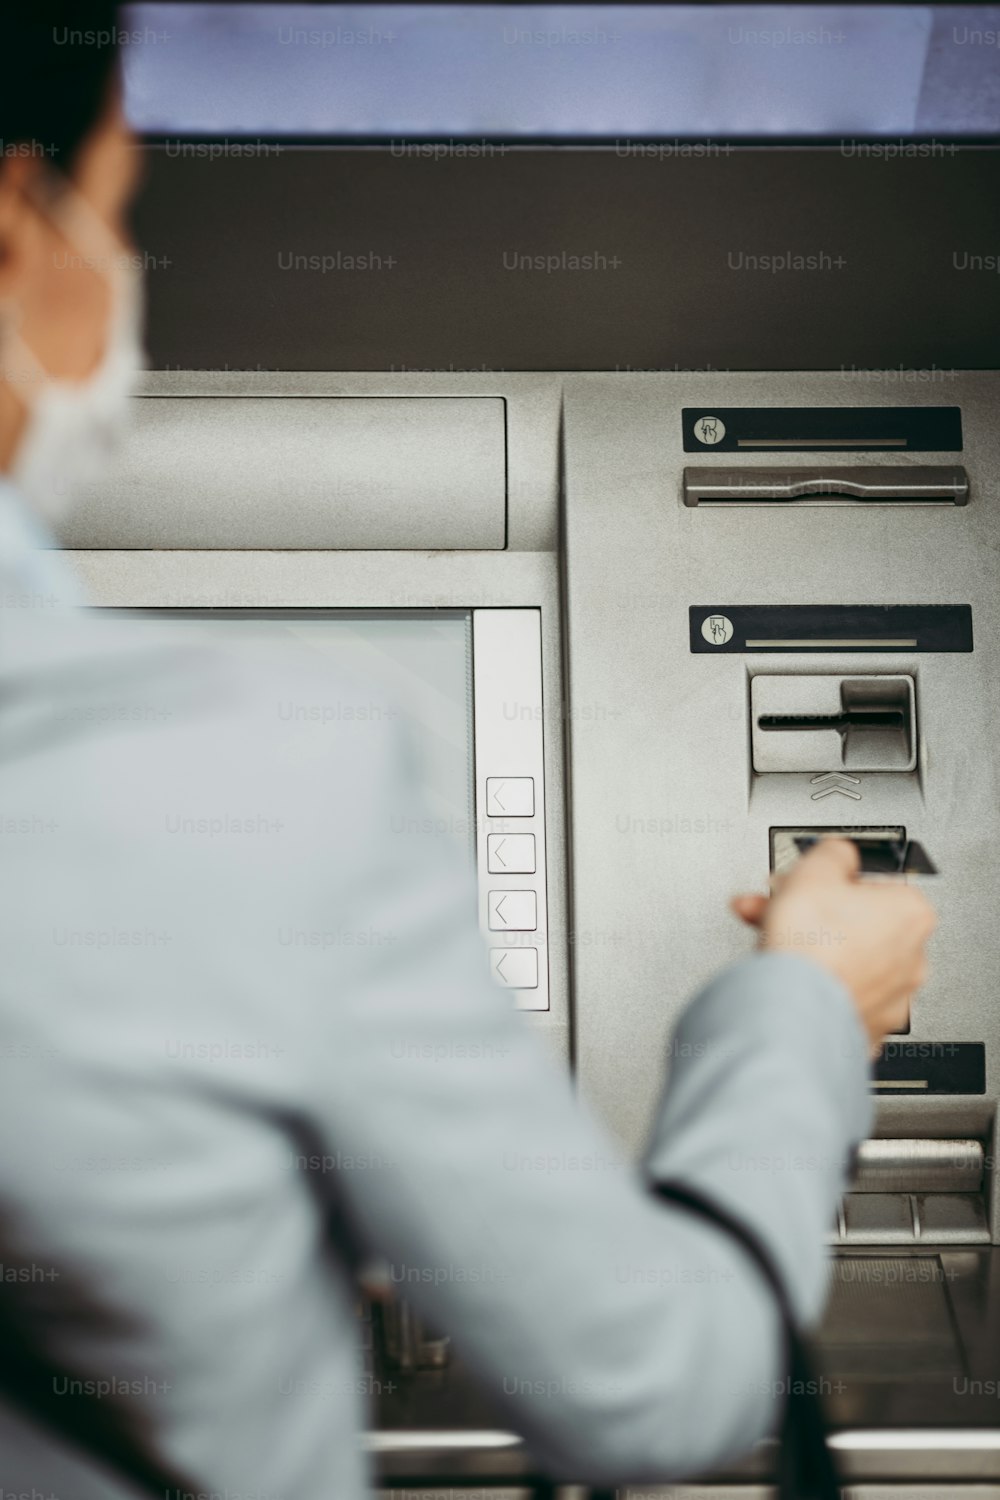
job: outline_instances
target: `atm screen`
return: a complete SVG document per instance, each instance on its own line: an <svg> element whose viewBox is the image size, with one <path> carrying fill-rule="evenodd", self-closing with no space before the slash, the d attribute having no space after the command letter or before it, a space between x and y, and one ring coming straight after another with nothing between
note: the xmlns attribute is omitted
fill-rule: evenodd
<svg viewBox="0 0 1000 1500"><path fill-rule="evenodd" d="M126 112L138 132L166 138L179 153L181 138L396 140L401 153L408 140L608 141L625 155L641 141L680 138L957 138L997 133L1000 109L992 82L996 54L977 7L914 5L605 4L557 5L141 3L123 7L122 20L134 42L125 48Z"/></svg>
<svg viewBox="0 0 1000 1500"><path fill-rule="evenodd" d="M353 688L303 703L291 696L276 703L276 714L303 736L335 732L338 724L386 714L388 732L397 734L402 719L416 753L425 799L436 829L453 834L475 860L471 615L466 611L405 612L401 611L271 611L216 610L203 612L164 612L174 630L187 637L247 649L289 648L312 660L319 673L329 665L332 682L348 681ZM353 691L354 684L373 684L370 696ZM385 714L385 697L393 707Z"/></svg>

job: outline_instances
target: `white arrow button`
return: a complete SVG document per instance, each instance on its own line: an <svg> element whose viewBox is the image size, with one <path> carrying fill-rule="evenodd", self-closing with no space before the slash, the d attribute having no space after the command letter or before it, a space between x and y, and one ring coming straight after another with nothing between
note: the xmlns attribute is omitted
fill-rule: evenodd
<svg viewBox="0 0 1000 1500"><path fill-rule="evenodd" d="M493 890L488 893L489 929L496 931L534 931L537 927L537 896L533 890Z"/></svg>
<svg viewBox="0 0 1000 1500"><path fill-rule="evenodd" d="M490 873L535 873L536 867L535 838L533 834L489 834L487 840L487 868Z"/></svg>
<svg viewBox="0 0 1000 1500"><path fill-rule="evenodd" d="M504 987L529 989L538 987L538 949L533 947L525 948L494 948L490 950L491 967L494 978Z"/></svg>
<svg viewBox="0 0 1000 1500"><path fill-rule="evenodd" d="M486 778L486 807L487 817L530 817L534 815L534 780L530 777L514 777L510 778Z"/></svg>

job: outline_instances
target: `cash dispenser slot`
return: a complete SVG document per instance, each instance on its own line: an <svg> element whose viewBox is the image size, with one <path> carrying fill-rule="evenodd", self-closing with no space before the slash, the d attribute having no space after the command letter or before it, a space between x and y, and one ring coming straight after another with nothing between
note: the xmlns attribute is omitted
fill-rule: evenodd
<svg viewBox="0 0 1000 1500"><path fill-rule="evenodd" d="M966 506L970 497L970 481L965 467L902 465L866 466L818 466L795 468L685 468L683 475L683 502L686 507L772 504L817 505L935 504Z"/></svg>
<svg viewBox="0 0 1000 1500"><path fill-rule="evenodd" d="M989 1244L990 1238L985 1199L985 1147L978 1139L870 1139L860 1146L850 1191L842 1199L833 1242L848 1245L935 1244Z"/></svg>

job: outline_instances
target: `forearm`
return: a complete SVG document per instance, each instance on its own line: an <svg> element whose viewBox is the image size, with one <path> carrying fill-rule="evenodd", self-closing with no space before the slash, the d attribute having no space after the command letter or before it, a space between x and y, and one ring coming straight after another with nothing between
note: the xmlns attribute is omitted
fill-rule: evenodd
<svg viewBox="0 0 1000 1500"><path fill-rule="evenodd" d="M846 990L812 960L785 954L759 954L729 968L702 992L685 1013L673 1039L671 1073L646 1160L653 1177L686 1180L739 1216L765 1241L785 1276L791 1299L803 1321L813 1321L821 1311L826 1278L823 1242L831 1224L852 1151L869 1130L873 1111L868 1090L867 1043Z"/></svg>

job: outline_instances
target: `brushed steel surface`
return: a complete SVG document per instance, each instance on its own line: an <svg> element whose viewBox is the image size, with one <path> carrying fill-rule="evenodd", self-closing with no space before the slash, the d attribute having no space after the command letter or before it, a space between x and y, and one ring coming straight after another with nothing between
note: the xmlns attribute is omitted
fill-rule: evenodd
<svg viewBox="0 0 1000 1500"><path fill-rule="evenodd" d="M936 1377L951 1379L963 1371L963 1353L950 1309L946 1280L937 1257L898 1259L889 1249L865 1255L836 1256L828 1304L821 1334L826 1365L834 1367L840 1382L869 1378L923 1381ZM907 1266L924 1270L925 1274L905 1275ZM876 1207L876 1199L861 1199L859 1206Z"/></svg>
<svg viewBox="0 0 1000 1500"><path fill-rule="evenodd" d="M990 1243L990 1229L987 1217L987 1206L982 1194L968 1194L935 1193L931 1194L914 1194L911 1199L918 1240L923 1244L952 1245Z"/></svg>
<svg viewBox="0 0 1000 1500"><path fill-rule="evenodd" d="M500 398L177 396L135 397L133 427L117 464L101 482L84 490L62 529L63 542L72 547L160 548L503 548L505 540L506 480L505 407Z"/></svg>
<svg viewBox="0 0 1000 1500"><path fill-rule="evenodd" d="M979 1134L958 1122L984 1112L990 1121L1000 1086L1000 924L1000 787L1000 753L995 732L1000 630L1000 432L996 420L1000 381L993 373L962 373L949 383L948 402L962 406L969 506L685 507L681 407L883 405L889 394L849 373L710 373L567 376L564 415L568 680L571 701L599 707L587 720L574 715L572 739L574 920L584 926L599 913L628 937L613 955L593 949L574 955L578 1054L583 1085L627 1147L640 1148L661 1086L667 1037L687 999L720 965L751 950L752 938L726 910L732 892L767 888L770 828L816 824L901 826L933 852L941 871L931 892L941 920L931 946L931 974L913 1007L911 1042L985 1041L987 1048L987 1098L891 1101L876 1133L935 1134L912 1123L956 1121L947 1134ZM814 803L808 774L754 775L750 759L748 699L752 676L763 673L909 676L914 680L920 733L915 773L862 775L858 801L835 795ZM816 652L808 657L692 654L688 649L688 605L734 603L971 603L976 650L966 654ZM928 387L892 392L892 402L937 405L941 393ZM774 456L747 454L740 467L774 471Z"/></svg>
<svg viewBox="0 0 1000 1500"><path fill-rule="evenodd" d="M136 424L117 469L100 486L89 488L62 525L62 542L68 548L140 548L465 549L551 550L556 542L560 382L557 377L521 374L485 376L174 370L147 372L137 385Z"/></svg>
<svg viewBox="0 0 1000 1500"><path fill-rule="evenodd" d="M986 1201L981 1193L959 1193L937 1192L859 1195L847 1194L838 1207L835 1224L827 1238L830 1246L883 1245L905 1245L927 1247L952 1247L991 1244Z"/></svg>
<svg viewBox="0 0 1000 1500"><path fill-rule="evenodd" d="M843 1199L844 1237L845 1242L872 1246L910 1244L916 1240L916 1229L910 1195L901 1193L870 1193L866 1194L849 1194Z"/></svg>

